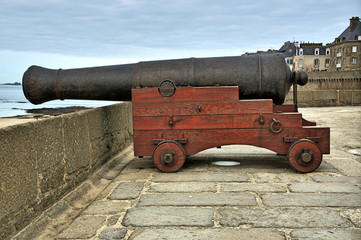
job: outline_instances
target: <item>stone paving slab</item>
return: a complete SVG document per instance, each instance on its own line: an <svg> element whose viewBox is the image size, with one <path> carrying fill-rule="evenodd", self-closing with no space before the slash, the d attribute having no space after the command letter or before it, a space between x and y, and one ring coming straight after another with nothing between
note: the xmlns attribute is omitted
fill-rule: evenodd
<svg viewBox="0 0 361 240"><path fill-rule="evenodd" d="M221 191L224 192L258 192L262 193L267 192L286 192L286 190L283 186L275 184L263 183L259 184L255 183L222 183L220 186Z"/></svg>
<svg viewBox="0 0 361 240"><path fill-rule="evenodd" d="M121 182L123 183L119 183L118 185L112 193L108 198L111 200L122 200L133 199L137 198L140 194L144 186L144 182Z"/></svg>
<svg viewBox="0 0 361 240"><path fill-rule="evenodd" d="M63 231L63 232L58 235L56 239L77 239L75 238L84 239L89 238L95 236L96 233L98 229L102 226L106 219L106 217L102 216L81 216L77 218L69 225L70 226Z"/></svg>
<svg viewBox="0 0 361 240"><path fill-rule="evenodd" d="M158 226L180 226L209 227L213 226L213 210L210 208L187 208L165 207L143 207L139 208L133 208L128 211L124 219L123 224L125 226L147 227Z"/></svg>
<svg viewBox="0 0 361 240"><path fill-rule="evenodd" d="M284 233L278 231L273 229L236 229L228 228L206 229L160 229L140 229L132 234L133 240L157 240L161 239L172 240L206 240L235 240L246 239L269 240L281 240L285 239Z"/></svg>
<svg viewBox="0 0 361 240"><path fill-rule="evenodd" d="M138 206L227 206L253 206L257 204L256 200L254 195L250 194L242 193L237 194L233 193L165 193L163 194L143 194L140 199Z"/></svg>
<svg viewBox="0 0 361 240"><path fill-rule="evenodd" d="M351 193L347 194L335 193L334 194L328 193L311 193L307 194L301 193L292 193L288 194L270 194L262 195L261 197L265 205L275 207L282 206L317 207L361 207L361 194L355 194Z"/></svg>
<svg viewBox="0 0 361 240"><path fill-rule="evenodd" d="M97 201L92 203L89 207L82 212L82 214L87 215L99 215L97 214L106 215L112 215L118 214L131 206L129 202L121 201Z"/></svg>
<svg viewBox="0 0 361 240"><path fill-rule="evenodd" d="M311 177L314 181L319 182L327 182L331 183L333 182L340 183L344 183L357 184L361 184L361 177L357 177L341 176L337 176L320 175L316 176L313 176Z"/></svg>
<svg viewBox="0 0 361 240"><path fill-rule="evenodd" d="M172 182L170 183L160 183L152 184L149 189L148 192L168 193L185 192L216 192L217 190L217 184L215 183L208 182L204 182L200 184L199 182Z"/></svg>
<svg viewBox="0 0 361 240"><path fill-rule="evenodd" d="M249 181L249 177L245 174L240 173L236 174L227 172L199 172L201 173L195 172L183 172L182 174L176 173L159 173L155 174L153 179L152 180L152 181L157 182L245 182Z"/></svg>
<svg viewBox="0 0 361 240"><path fill-rule="evenodd" d="M338 183L332 182L334 183L294 183L289 185L289 188L291 192L314 192L333 193L361 193L361 188L353 184L343 183Z"/></svg>
<svg viewBox="0 0 361 240"><path fill-rule="evenodd" d="M283 208L261 209L255 209L243 208L235 209L225 208L220 211L221 218L220 223L222 226L231 227L238 227L243 225L253 227L279 228L283 227L288 228L299 228L331 227L347 227L348 225L345 219L341 217L338 211L329 209L317 209L295 208Z"/></svg>
<svg viewBox="0 0 361 240"><path fill-rule="evenodd" d="M294 239L310 239L329 240L357 240L361 239L361 230L359 229L306 229L297 229L293 231L292 230L291 237Z"/></svg>

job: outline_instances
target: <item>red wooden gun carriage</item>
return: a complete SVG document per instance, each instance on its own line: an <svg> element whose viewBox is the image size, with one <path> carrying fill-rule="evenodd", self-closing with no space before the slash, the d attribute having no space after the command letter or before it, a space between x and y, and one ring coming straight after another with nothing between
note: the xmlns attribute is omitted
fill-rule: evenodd
<svg viewBox="0 0 361 240"><path fill-rule="evenodd" d="M303 85L307 83L307 72L291 72L284 59L282 54L269 54L263 55L256 54L248 56L215 58L168 60L105 67L63 70L51 70L33 66L24 74L23 85L25 95L33 103L37 104L54 99L75 99L132 100L134 139L134 156L152 156L158 169L164 172L173 172L181 169L187 156L210 148L233 144L243 144L256 146L272 150L278 154L287 156L291 166L299 172L311 172L318 168L322 160L322 155L330 153L330 129L326 127L316 127L316 123L305 120L297 109L297 84ZM293 85L294 97L294 104L285 105L283 103L291 85Z"/></svg>

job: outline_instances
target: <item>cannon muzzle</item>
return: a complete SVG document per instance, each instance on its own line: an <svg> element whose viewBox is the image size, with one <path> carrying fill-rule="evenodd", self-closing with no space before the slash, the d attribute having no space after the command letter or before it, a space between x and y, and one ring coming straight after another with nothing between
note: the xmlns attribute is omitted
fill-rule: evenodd
<svg viewBox="0 0 361 240"><path fill-rule="evenodd" d="M283 103L292 83L296 82L301 85L306 85L308 78L306 72L292 72L286 63L283 54L252 54L233 57L196 58L142 62L133 64L62 70L64 69L54 70L32 65L23 75L23 90L26 97L32 104L40 104L51 100L62 99L102 100L121 101L131 101L131 89L136 88L158 87L165 80L170 80L177 87L228 86L239 86L239 99L272 99L276 105Z"/></svg>

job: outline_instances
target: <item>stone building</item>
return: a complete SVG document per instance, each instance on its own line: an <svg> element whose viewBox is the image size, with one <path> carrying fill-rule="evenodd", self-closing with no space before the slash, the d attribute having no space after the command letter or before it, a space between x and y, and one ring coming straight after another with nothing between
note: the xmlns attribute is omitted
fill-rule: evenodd
<svg viewBox="0 0 361 240"><path fill-rule="evenodd" d="M325 46L321 43L302 43L296 46L296 51L293 57L293 70L297 71L302 70L309 72L316 71L327 71L330 67L330 47L328 44Z"/></svg>
<svg viewBox="0 0 361 240"><path fill-rule="evenodd" d="M352 17L350 20L350 25L342 32L340 36L337 37L330 47L330 71L350 70L354 70L361 69L361 25L359 17Z"/></svg>
<svg viewBox="0 0 361 240"><path fill-rule="evenodd" d="M285 56L285 60L288 65L290 66L291 70L293 70L293 58L296 53L298 44L298 42L292 42L288 41L284 43L284 45L280 48L278 52L282 52Z"/></svg>

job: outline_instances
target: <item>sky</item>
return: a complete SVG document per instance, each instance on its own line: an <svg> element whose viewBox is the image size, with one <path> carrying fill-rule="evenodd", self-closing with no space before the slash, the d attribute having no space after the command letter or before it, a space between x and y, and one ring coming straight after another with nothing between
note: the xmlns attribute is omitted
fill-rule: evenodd
<svg viewBox="0 0 361 240"><path fill-rule="evenodd" d="M236 56L248 52L255 52L259 50L278 49L287 41L330 43L349 26L349 18L361 15L361 0L308 0L302 1L274 0L145 0L0 0L0 83L21 82L23 74L32 64L54 69L63 68L63 69L133 63L141 61L201 57Z"/></svg>

